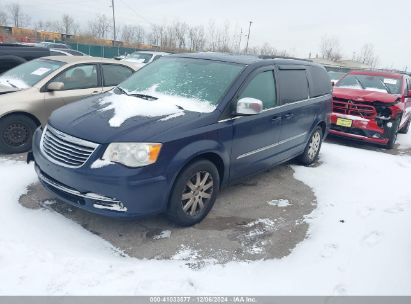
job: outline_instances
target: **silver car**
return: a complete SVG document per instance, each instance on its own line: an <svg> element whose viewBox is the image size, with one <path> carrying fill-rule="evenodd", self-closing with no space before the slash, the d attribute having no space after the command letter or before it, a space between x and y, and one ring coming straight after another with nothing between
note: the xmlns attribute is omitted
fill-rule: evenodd
<svg viewBox="0 0 411 304"><path fill-rule="evenodd" d="M53 56L37 59L20 65L6 72L0 76L0 153L19 153L27 151L31 148L31 138L34 131L40 124L44 124L53 110L70 103L92 95L100 94L111 89L130 76L140 67L132 63L101 58L81 56Z"/></svg>

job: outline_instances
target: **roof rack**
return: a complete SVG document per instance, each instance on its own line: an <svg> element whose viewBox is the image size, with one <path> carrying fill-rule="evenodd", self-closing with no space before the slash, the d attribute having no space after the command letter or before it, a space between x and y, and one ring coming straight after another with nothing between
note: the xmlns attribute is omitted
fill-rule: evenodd
<svg viewBox="0 0 411 304"><path fill-rule="evenodd" d="M300 58L295 57L283 56L266 55L259 55L258 58L263 59L286 59L297 60L309 62L312 62L312 60Z"/></svg>

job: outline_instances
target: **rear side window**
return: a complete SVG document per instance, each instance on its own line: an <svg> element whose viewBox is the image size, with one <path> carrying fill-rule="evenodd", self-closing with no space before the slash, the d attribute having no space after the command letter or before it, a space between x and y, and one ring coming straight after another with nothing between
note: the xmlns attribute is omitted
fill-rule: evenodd
<svg viewBox="0 0 411 304"><path fill-rule="evenodd" d="M105 87L110 86L115 86L122 82L132 75L133 71L130 69L126 67L118 65L102 65L104 81L104 85Z"/></svg>
<svg viewBox="0 0 411 304"><path fill-rule="evenodd" d="M268 109L273 107L277 105L276 98L275 82L274 81L273 71L267 71L261 73L254 77L254 79L250 82L242 93L239 99L248 97L257 99L263 101L263 109Z"/></svg>
<svg viewBox="0 0 411 304"><path fill-rule="evenodd" d="M310 66L309 68L309 72L311 76L312 81L310 84L310 97L317 97L322 96L327 94L331 94L331 85L330 78L328 74L324 68L317 66Z"/></svg>
<svg viewBox="0 0 411 304"><path fill-rule="evenodd" d="M303 100L308 99L309 95L308 81L305 70L284 70L280 69L278 75L279 73L278 83L279 87L280 99L282 104L290 103Z"/></svg>

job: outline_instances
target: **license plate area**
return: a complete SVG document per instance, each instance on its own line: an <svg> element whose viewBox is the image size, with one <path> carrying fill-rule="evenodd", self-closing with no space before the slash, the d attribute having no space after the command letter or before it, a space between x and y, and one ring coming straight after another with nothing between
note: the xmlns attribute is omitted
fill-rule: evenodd
<svg viewBox="0 0 411 304"><path fill-rule="evenodd" d="M353 121L349 119L341 118L337 118L336 125L344 127L352 127L352 125Z"/></svg>

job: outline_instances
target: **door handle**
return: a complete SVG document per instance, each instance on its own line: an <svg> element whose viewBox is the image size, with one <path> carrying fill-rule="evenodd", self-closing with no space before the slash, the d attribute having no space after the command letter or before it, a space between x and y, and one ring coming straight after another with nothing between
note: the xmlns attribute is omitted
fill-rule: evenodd
<svg viewBox="0 0 411 304"><path fill-rule="evenodd" d="M273 116L271 120L273 121L271 122L276 122L282 120L282 117L280 116Z"/></svg>
<svg viewBox="0 0 411 304"><path fill-rule="evenodd" d="M294 115L293 113L288 113L284 115L283 118L287 120L291 119L295 116Z"/></svg>
<svg viewBox="0 0 411 304"><path fill-rule="evenodd" d="M92 94L95 95L101 93L100 91L93 91Z"/></svg>

